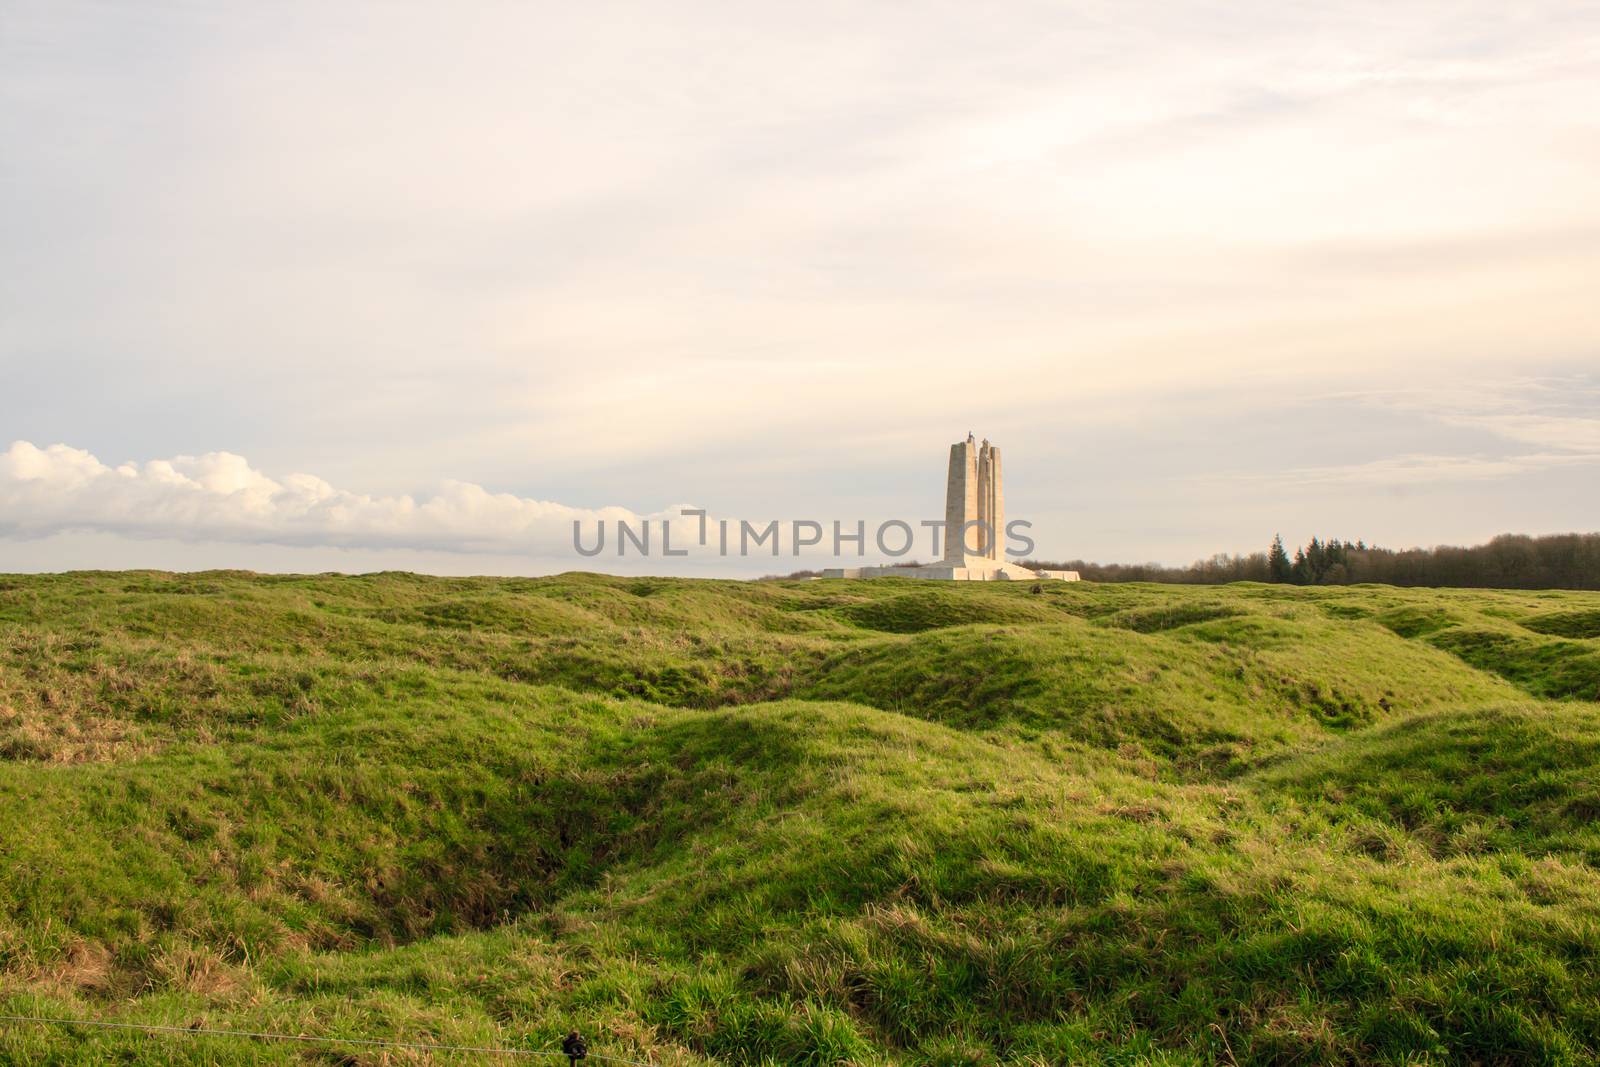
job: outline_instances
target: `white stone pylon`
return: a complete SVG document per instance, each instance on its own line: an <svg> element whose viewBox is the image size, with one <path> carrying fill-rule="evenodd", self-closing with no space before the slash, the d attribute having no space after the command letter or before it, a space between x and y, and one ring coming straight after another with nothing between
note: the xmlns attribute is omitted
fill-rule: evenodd
<svg viewBox="0 0 1600 1067"><path fill-rule="evenodd" d="M991 539L989 557L1003 563L1006 534L1003 482L1000 449L996 446L992 446L989 453L990 473L988 520Z"/></svg>
<svg viewBox="0 0 1600 1067"><path fill-rule="evenodd" d="M943 559L948 562L960 562L971 553L971 542L976 533L969 525L977 517L979 496L977 447L970 433L966 441L952 444L947 481L946 514Z"/></svg>
<svg viewBox="0 0 1600 1067"><path fill-rule="evenodd" d="M999 450L985 438L980 448L978 463L978 497L976 537L972 549L979 557L999 561L1003 559L1003 514Z"/></svg>
<svg viewBox="0 0 1600 1067"><path fill-rule="evenodd" d="M990 457L991 446L986 439L981 442L978 454L978 483L976 520L978 524L973 531L974 536L969 539L969 551L982 558L990 557L989 531L992 476Z"/></svg>

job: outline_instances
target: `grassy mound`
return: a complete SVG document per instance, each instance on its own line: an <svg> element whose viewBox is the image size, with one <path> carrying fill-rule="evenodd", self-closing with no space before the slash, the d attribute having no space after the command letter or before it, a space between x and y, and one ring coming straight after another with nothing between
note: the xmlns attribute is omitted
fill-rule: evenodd
<svg viewBox="0 0 1600 1067"><path fill-rule="evenodd" d="M1251 783L1273 795L1290 795L1345 818L1354 813L1380 821L1427 845L1435 856L1466 855L1515 850L1531 855L1562 854L1594 866L1600 863L1600 706L1524 705L1415 717L1342 741L1258 774Z"/></svg>
<svg viewBox="0 0 1600 1067"><path fill-rule="evenodd" d="M1538 633L1581 639L1600 638L1600 610L1582 610L1578 611L1558 611L1523 619L1521 625Z"/></svg>
<svg viewBox="0 0 1600 1067"><path fill-rule="evenodd" d="M847 621L864 628L889 633L908 634L979 623L1049 622L1058 620L1059 614L1043 602L995 592L972 594L945 583L933 583L911 579L892 580L898 586L911 588L877 599L865 599L844 608L837 613Z"/></svg>
<svg viewBox="0 0 1600 1067"><path fill-rule="evenodd" d="M1594 595L1256 587L914 586L904 582L727 583L569 576L532 580L130 574L6 577L0 598L0 1012L107 1017L163 1024L545 1048L574 1024L603 1052L661 1063L1588 1063L1600 1055L1600 709L1581 682L1598 643L1569 621L1600 609ZM64 1062L396 1062L389 1051L264 1045L237 1039L0 1027L0 1059Z"/></svg>

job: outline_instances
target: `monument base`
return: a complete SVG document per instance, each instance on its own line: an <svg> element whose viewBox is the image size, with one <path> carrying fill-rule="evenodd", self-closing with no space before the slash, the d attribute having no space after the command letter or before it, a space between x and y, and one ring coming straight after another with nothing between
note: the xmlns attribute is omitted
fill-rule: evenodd
<svg viewBox="0 0 1600 1067"><path fill-rule="evenodd" d="M1014 563L982 557L968 556L961 560L951 560L913 566L882 566L826 569L821 573L823 578L872 578L895 577L953 581L1028 581L1051 580L1078 581L1079 575L1077 571L1035 570Z"/></svg>

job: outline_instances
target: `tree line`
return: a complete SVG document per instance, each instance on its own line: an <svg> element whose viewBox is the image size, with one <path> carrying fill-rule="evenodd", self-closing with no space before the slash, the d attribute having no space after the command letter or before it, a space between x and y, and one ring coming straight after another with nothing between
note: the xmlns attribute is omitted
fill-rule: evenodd
<svg viewBox="0 0 1600 1067"><path fill-rule="evenodd" d="M1362 583L1439 587L1600 589L1600 533L1537 536L1505 534L1481 545L1467 547L1445 546L1396 550L1332 538L1315 538L1290 552L1278 535L1266 551L1240 555L1219 554L1185 567L1168 567L1157 564L1099 564L1080 560L1060 562L1022 561L1026 567L1075 570L1086 580L1109 582L1144 581L1186 584L1218 584L1240 581L1271 582L1304 585L1336 585Z"/></svg>

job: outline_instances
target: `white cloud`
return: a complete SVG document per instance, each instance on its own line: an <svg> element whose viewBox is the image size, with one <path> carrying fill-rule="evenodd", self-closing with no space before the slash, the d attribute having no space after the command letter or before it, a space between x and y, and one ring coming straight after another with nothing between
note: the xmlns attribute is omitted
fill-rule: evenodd
<svg viewBox="0 0 1600 1067"><path fill-rule="evenodd" d="M1510 441L1543 447L1574 455L1587 455L1600 458L1600 418L1536 414L1484 414L1438 415L1445 424L1483 430Z"/></svg>
<svg viewBox="0 0 1600 1067"><path fill-rule="evenodd" d="M493 492L470 482L446 481L434 495L419 499L409 495L373 496L337 488L310 474L292 474L276 479L254 469L244 457L224 451L110 467L85 450L57 444L44 448L19 440L0 456L0 536L35 539L67 531L101 531L127 537L192 541L436 550L464 553L522 553L544 557L571 554L573 521L582 521L590 544L597 521L638 523L645 517L623 508L588 509Z"/></svg>
<svg viewBox="0 0 1600 1067"><path fill-rule="evenodd" d="M684 503L646 514L620 507L584 508L492 491L476 484L449 479L430 496L365 494L338 488L313 474L266 475L237 453L217 452L109 466L88 451L57 443L45 448L18 440L0 455L0 541L40 540L79 533L217 547L233 545L329 550L397 551L434 554L425 565L439 571L438 554L494 559L491 567L635 569L641 565L675 573L717 573L706 566L721 560L722 573L767 573L797 567L888 558L876 545L883 516L744 519L737 515L705 514ZM932 533L917 527L921 515L900 519L913 531L909 559L932 554ZM833 524L845 539L862 530L861 544L846 539L835 553ZM887 545L900 546L905 535L896 530L882 534ZM633 537L624 546L618 524L626 522ZM927 512L938 515L938 500L929 495ZM931 471L944 457L936 453L926 465Z"/></svg>
<svg viewBox="0 0 1600 1067"><path fill-rule="evenodd" d="M1600 382L1587 375L1561 378L1535 378L1480 382L1470 385L1403 392L1374 393L1359 397L1364 405L1418 416L1446 426L1479 431L1505 442L1544 450L1544 454L1520 457L1530 463L1555 463L1587 457L1600 459Z"/></svg>
<svg viewBox="0 0 1600 1067"><path fill-rule="evenodd" d="M1497 459L1479 456L1408 454L1358 464L1296 468L1283 477L1297 486L1307 488L1331 485L1422 486L1448 482L1496 480L1527 471L1531 457Z"/></svg>
<svg viewBox="0 0 1600 1067"><path fill-rule="evenodd" d="M1443 426L1480 432L1501 445L1498 453L1477 448L1453 453L1406 453L1346 464L1298 467L1271 477L1296 486L1311 487L1332 485L1425 486L1441 483L1493 481L1546 470L1600 464L1600 415L1588 413L1600 407L1600 388L1587 376L1560 379L1518 379L1482 382L1430 390L1391 391L1347 396L1361 407L1405 415Z"/></svg>

